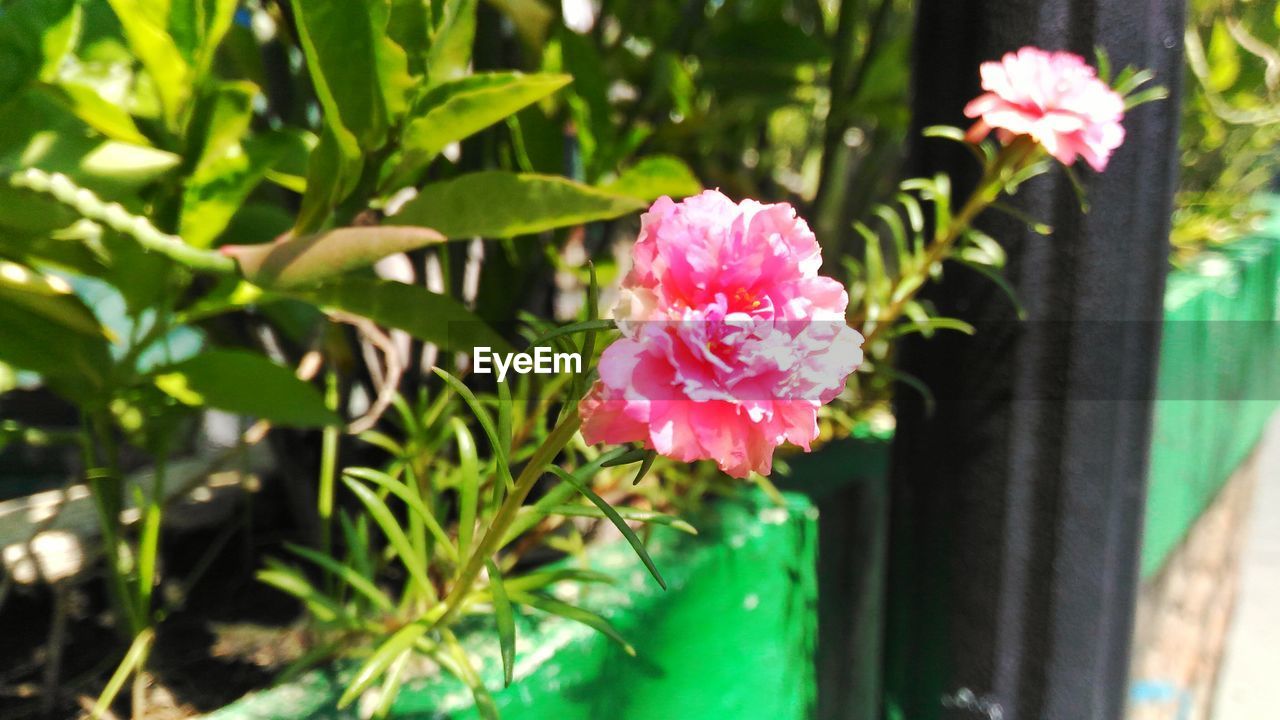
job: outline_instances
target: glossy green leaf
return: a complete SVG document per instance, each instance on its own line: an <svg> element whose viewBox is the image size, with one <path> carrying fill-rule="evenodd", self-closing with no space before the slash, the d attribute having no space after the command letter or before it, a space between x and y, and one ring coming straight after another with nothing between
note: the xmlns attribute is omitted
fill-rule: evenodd
<svg viewBox="0 0 1280 720"><path fill-rule="evenodd" d="M388 23L388 34L393 42L405 50L407 58L407 68L410 73L417 76L425 75L425 61L432 33L431 0L390 0L390 19Z"/></svg>
<svg viewBox="0 0 1280 720"><path fill-rule="evenodd" d="M248 132L253 115L253 102L259 91L257 86L247 81L228 81L219 83L202 96L197 103L188 137L198 155L192 174L197 177L210 174L209 167L215 165L240 144Z"/></svg>
<svg viewBox="0 0 1280 720"><path fill-rule="evenodd" d="M176 128L181 110L188 101L194 84L192 70L175 43L167 27L167 8L148 0L108 0L118 19L131 49L152 79L167 123L172 128Z"/></svg>
<svg viewBox="0 0 1280 720"><path fill-rule="evenodd" d="M252 283L268 288L286 288L312 284L357 268L366 267L389 255L406 252L445 241L443 236L427 228L389 225L385 226L362 226L341 228L304 236L290 236L266 244L222 246L222 252L234 258L243 276Z"/></svg>
<svg viewBox="0 0 1280 720"><path fill-rule="evenodd" d="M492 560L487 560L486 565L494 604L495 618L499 638L500 652L503 666L504 686L510 686L512 681L516 647L516 632L513 610L503 583L501 572Z"/></svg>
<svg viewBox="0 0 1280 720"><path fill-rule="evenodd" d="M384 2L315 0L293 0L291 4L308 69L327 125L349 131L363 150L378 149L385 140L394 109L389 107L383 84L397 74L391 52L383 44L391 41L385 36L389 10Z"/></svg>
<svg viewBox="0 0 1280 720"><path fill-rule="evenodd" d="M398 224L431 227L450 238L488 237L497 238L511 237L617 217L643 208L645 203L636 199L603 191L560 177L492 171L466 174L453 180L428 185L392 219Z"/></svg>
<svg viewBox="0 0 1280 720"><path fill-rule="evenodd" d="M523 108L555 92L570 82L571 77L555 74L483 73L445 82L436 86L418 103L402 134L402 154L388 186L394 188L409 182L448 144L465 138L517 112Z"/></svg>
<svg viewBox="0 0 1280 720"><path fill-rule="evenodd" d="M313 427L338 423L340 419L326 407L320 394L314 387L296 377L292 371L260 355L242 350L210 350L184 362L159 368L154 373L154 382L161 390L182 403L193 406L207 406L269 420L277 424L304 427Z"/></svg>
<svg viewBox="0 0 1280 720"><path fill-rule="evenodd" d="M632 197L645 202L650 202L662 196L668 196L677 201L702 191L702 186L692 172L684 162L672 156L659 155L646 157L620 174L613 182L605 184L602 188L612 193Z"/></svg>
<svg viewBox="0 0 1280 720"><path fill-rule="evenodd" d="M477 346L488 346L497 350L510 348L505 340L459 302L450 297L428 291L424 287L391 281L367 279L360 277L345 277L313 287L289 290L289 294L323 307L347 312L367 318L380 325L402 329L417 339L436 344L444 349L466 352Z"/></svg>
<svg viewBox="0 0 1280 720"><path fill-rule="evenodd" d="M228 148L216 158L207 158L185 185L180 230L180 234L188 243L198 247L209 247L227 229L246 200L285 151L285 146L291 142L289 134L281 132L251 137Z"/></svg>
<svg viewBox="0 0 1280 720"><path fill-rule="evenodd" d="M660 586L665 590L666 583L645 548L643 543L617 511L602 498L591 489L587 483L581 481L572 474L553 464L549 469L565 482L570 484L600 510L603 515L619 530L633 550Z"/></svg>

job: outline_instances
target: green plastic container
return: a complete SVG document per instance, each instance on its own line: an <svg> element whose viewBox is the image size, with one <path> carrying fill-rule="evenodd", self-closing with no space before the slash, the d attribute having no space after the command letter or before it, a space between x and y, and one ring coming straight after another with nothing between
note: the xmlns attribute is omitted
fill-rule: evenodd
<svg viewBox="0 0 1280 720"><path fill-rule="evenodd" d="M1168 556L1257 443L1270 416L1280 404L1280 198L1270 196L1261 201L1272 210L1271 218L1257 234L1201 258L1192 269L1173 273L1169 278L1153 427L1152 450L1141 567L1144 579L1159 571Z"/></svg>
<svg viewBox="0 0 1280 720"><path fill-rule="evenodd" d="M696 537L657 527L649 548L670 589L662 592L624 542L592 548L592 565L616 577L616 586L595 586L575 602L606 615L637 651L631 658L616 643L579 624L545 616L520 618L515 683L502 690L500 661L493 626L478 622L467 630L463 640L484 661L481 671L505 720L667 720L671 718L801 720L812 717L816 700L813 662L816 627L816 568L817 512L805 497L788 493L786 507L778 507L754 490L735 500L716 503L713 511L695 523L701 533ZM360 717L356 706L338 712L335 702L353 667L308 673L299 681L250 695L208 716L209 720L277 720ZM393 718L475 718L469 691L450 676L438 674L407 683L394 703Z"/></svg>

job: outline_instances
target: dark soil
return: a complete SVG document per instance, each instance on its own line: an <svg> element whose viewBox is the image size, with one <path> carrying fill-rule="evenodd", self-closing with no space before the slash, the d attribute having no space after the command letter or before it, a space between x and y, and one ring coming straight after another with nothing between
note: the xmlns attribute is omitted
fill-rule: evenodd
<svg viewBox="0 0 1280 720"><path fill-rule="evenodd" d="M285 556L279 544L292 532L277 505L274 518L262 518L263 504L257 498L253 526L282 528L269 537L244 531L244 523L228 537L223 529L167 536L163 539L165 580L155 593L161 603L191 582L185 601L160 623L148 666L151 673L144 717L159 720L190 717L214 710L255 689L269 685L283 667L305 649L298 622L300 607L290 598L258 582L252 575L267 556ZM82 581L65 591L69 612L60 675L52 698L44 693L48 640L56 597L48 587L11 590L0 611L0 719L85 717L128 646L113 630L102 577ZM121 720L132 717L130 686L126 685L111 710ZM199 577L192 576L201 563L207 567Z"/></svg>

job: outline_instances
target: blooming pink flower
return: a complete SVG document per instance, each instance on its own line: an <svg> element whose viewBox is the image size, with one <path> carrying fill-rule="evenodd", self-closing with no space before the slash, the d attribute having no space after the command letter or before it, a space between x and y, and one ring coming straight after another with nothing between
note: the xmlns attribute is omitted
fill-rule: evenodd
<svg viewBox="0 0 1280 720"><path fill-rule="evenodd" d="M600 378L580 404L584 438L590 443L637 443L683 462L711 458L728 474L744 478L752 471L769 474L775 448L786 441L807 449L818 434L817 410L841 392L846 378L862 362L862 336L844 321L848 295L838 281L818 275L822 252L808 226L788 204L762 204L749 199L736 204L718 191L707 191L678 203L663 196L645 213L633 252L634 266L626 277L614 315L623 336L604 351L599 366Z"/></svg>
<svg viewBox="0 0 1280 720"><path fill-rule="evenodd" d="M1071 166L1078 155L1097 171L1104 170L1111 154L1123 141L1124 99L1098 77L1094 69L1079 56L1064 52L1050 52L1026 46L1014 53L1008 53L998 62L983 62L980 69L984 94L971 101L964 109L965 116L979 119L967 134L971 141L981 141L994 127L1004 139L1014 135L1028 135L1062 163Z"/></svg>

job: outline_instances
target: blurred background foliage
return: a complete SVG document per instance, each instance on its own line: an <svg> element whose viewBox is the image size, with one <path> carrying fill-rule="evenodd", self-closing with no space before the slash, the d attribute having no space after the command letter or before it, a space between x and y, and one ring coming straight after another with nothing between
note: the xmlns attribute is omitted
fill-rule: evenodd
<svg viewBox="0 0 1280 720"><path fill-rule="evenodd" d="M1272 184L1280 148L1280 4L1266 0L1191 0L1186 39L1187 69L1181 137L1181 176L1174 219L1173 241L1175 262L1188 263L1200 250L1221 245L1247 234L1262 215L1251 199Z"/></svg>

